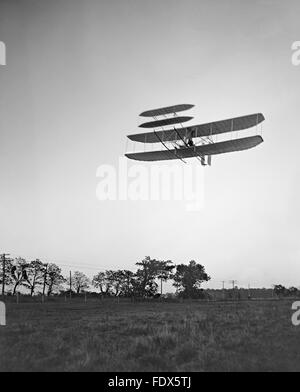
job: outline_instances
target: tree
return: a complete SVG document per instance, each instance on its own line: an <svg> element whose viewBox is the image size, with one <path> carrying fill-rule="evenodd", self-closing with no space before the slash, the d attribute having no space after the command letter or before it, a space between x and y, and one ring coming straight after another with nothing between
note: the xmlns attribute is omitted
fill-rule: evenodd
<svg viewBox="0 0 300 392"><path fill-rule="evenodd" d="M49 264L47 263L46 262L43 266L42 275L43 273L43 285L42 294L44 297L45 293L47 284L48 272Z"/></svg>
<svg viewBox="0 0 300 392"><path fill-rule="evenodd" d="M175 267L173 264L173 262L169 260L165 261L160 261L161 265L160 269L158 272L158 279L162 280L161 281L162 284L163 280L165 282L171 278L172 276L172 272Z"/></svg>
<svg viewBox="0 0 300 392"><path fill-rule="evenodd" d="M44 271L44 281L43 294L45 293L45 289L46 285L48 287L47 292L47 296L50 296L53 292L53 290L61 285L67 281L64 277L61 272L61 268L56 265L57 264L51 263L46 266L46 267Z"/></svg>
<svg viewBox="0 0 300 392"><path fill-rule="evenodd" d="M16 258L15 258L12 264L11 271L11 276L13 283L13 295L15 295L17 287L25 281L26 281L27 277L26 268L28 264L26 260L20 257Z"/></svg>
<svg viewBox="0 0 300 392"><path fill-rule="evenodd" d="M81 272L77 271L75 271L72 278L72 284L77 294L81 293L80 292L85 290L89 288L90 281L89 280L87 276Z"/></svg>
<svg viewBox="0 0 300 392"><path fill-rule="evenodd" d="M288 290L289 295L293 297L295 297L299 296L299 290L295 287L290 287Z"/></svg>
<svg viewBox="0 0 300 392"><path fill-rule="evenodd" d="M156 294L158 285L155 280L159 278L166 280L170 277L171 270L174 268L171 264L171 261L163 261L152 259L147 255L141 262L137 262L136 265L140 266L135 275L134 284L134 288L135 294L143 297L148 296L152 296Z"/></svg>
<svg viewBox="0 0 300 392"><path fill-rule="evenodd" d="M198 298L202 296L201 284L206 281L210 281L210 276L205 272L205 268L201 264L197 264L193 259L188 265L183 264L177 265L175 274L173 275L174 285L178 289L179 295L185 298Z"/></svg>
<svg viewBox="0 0 300 392"><path fill-rule="evenodd" d="M12 260L6 258L5 261L5 268L3 272L3 266L1 262L0 267L0 284L3 288L2 296L3 295L5 294L5 286L12 284L13 280L12 279L11 272L12 264ZM4 286L2 285L3 281L4 278ZM1 258L0 261L2 261Z"/></svg>
<svg viewBox="0 0 300 392"><path fill-rule="evenodd" d="M43 276L44 264L38 259L37 259L33 261L26 265L24 271L27 273L24 276L23 282L22 284L30 290L30 295L33 296L36 286L41 285L43 280Z"/></svg>
<svg viewBox="0 0 300 392"><path fill-rule="evenodd" d="M278 284L280 285L274 285L273 288L274 292L279 298L284 297L288 297L290 296L295 297L299 295L299 290L295 287L286 288L285 286Z"/></svg>
<svg viewBox="0 0 300 392"><path fill-rule="evenodd" d="M129 270L122 270L123 278L123 280L121 288L121 292L124 297L130 297L133 295L134 279L135 275L134 272L133 272Z"/></svg>
<svg viewBox="0 0 300 392"><path fill-rule="evenodd" d="M287 289L282 285L278 284L280 285L274 285L274 292L279 298L285 296L286 292Z"/></svg>
<svg viewBox="0 0 300 392"><path fill-rule="evenodd" d="M107 270L106 272L105 270L105 275L112 293L113 294L117 297L120 293L122 285L124 278L122 271L120 270L115 271L111 270Z"/></svg>
<svg viewBox="0 0 300 392"><path fill-rule="evenodd" d="M100 293L103 295L108 295L110 291L111 286L111 282L110 281L107 277L106 272L99 272L98 274L93 277L92 282L93 286L100 289Z"/></svg>

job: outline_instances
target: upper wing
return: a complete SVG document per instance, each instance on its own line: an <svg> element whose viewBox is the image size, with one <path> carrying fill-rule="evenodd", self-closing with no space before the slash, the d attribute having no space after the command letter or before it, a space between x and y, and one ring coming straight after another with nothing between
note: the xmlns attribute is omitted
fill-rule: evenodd
<svg viewBox="0 0 300 392"><path fill-rule="evenodd" d="M175 117L167 118L160 120L152 121L141 124L139 127L144 128L157 128L169 125L177 124L189 121L189 120L193 119L193 117L187 116L177 116Z"/></svg>
<svg viewBox="0 0 300 392"><path fill-rule="evenodd" d="M125 156L131 159L143 161L155 161L175 159L179 159L190 158L198 156L214 155L237 151L241 151L252 148L258 145L263 142L263 138L258 135L249 137L231 140L215 143L178 149L167 150L125 154Z"/></svg>
<svg viewBox="0 0 300 392"><path fill-rule="evenodd" d="M183 111L190 109L194 107L194 105L188 104L181 104L177 105L155 109L147 111L141 113L140 116L147 117L153 117L160 116L172 113L175 113Z"/></svg>
<svg viewBox="0 0 300 392"><path fill-rule="evenodd" d="M169 130L162 131L158 131L155 133L143 133L131 135L127 135L129 139L134 141L148 143L155 143L160 141L159 139L163 140L164 142L181 140L184 137L194 138L195 137L203 137L218 134L250 128L259 124L265 120L264 116L260 113L244 116L243 116L225 120L209 123Z"/></svg>

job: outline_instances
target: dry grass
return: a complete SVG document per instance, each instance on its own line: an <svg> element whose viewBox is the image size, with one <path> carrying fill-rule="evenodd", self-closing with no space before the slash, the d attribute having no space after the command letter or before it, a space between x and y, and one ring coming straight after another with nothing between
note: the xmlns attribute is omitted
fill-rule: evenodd
<svg viewBox="0 0 300 392"><path fill-rule="evenodd" d="M135 303L91 300L86 304L74 299L71 303L58 301L44 304L33 303L15 304L7 303L7 327L0 327L0 371L191 371L300 371L300 328L291 325L291 301L240 302L234 303L199 303L195 302L175 303Z"/></svg>

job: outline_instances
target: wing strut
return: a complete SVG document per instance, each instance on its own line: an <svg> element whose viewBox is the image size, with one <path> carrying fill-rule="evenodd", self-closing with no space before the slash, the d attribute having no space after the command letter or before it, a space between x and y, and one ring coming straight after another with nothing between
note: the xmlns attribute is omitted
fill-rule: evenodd
<svg viewBox="0 0 300 392"><path fill-rule="evenodd" d="M174 130L181 140L182 140L186 147L190 147L181 136L180 134L174 126ZM198 155L196 157L198 161L202 164L202 160L200 159Z"/></svg>
<svg viewBox="0 0 300 392"><path fill-rule="evenodd" d="M158 139L162 144L170 153L171 154L176 156L176 158L180 159L182 162L186 163L183 159L177 156L176 150L176 148L174 154L173 153L167 146L159 136L155 130L154 133Z"/></svg>

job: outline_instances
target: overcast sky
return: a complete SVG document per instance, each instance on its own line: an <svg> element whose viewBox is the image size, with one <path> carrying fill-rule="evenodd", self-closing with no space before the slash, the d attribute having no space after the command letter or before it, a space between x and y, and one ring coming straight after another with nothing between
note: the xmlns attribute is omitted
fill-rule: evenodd
<svg viewBox="0 0 300 392"><path fill-rule="evenodd" d="M299 203L300 196L299 173L299 97L300 67L293 67L291 46L294 41L300 41L299 17L300 5L299 1L178 0L84 0L0 0L0 38L7 46L7 66L0 66L0 208L1 224L0 252L63 264L64 271L79 269L91 276L99 270L123 268L132 269L135 263L146 255L179 263L193 259L203 264L213 279L206 287L221 287L221 280L237 279L239 285L269 286L275 283L300 286ZM127 134L138 132L138 114L145 110L177 103L191 103L196 105L192 112L196 123L261 112L266 116L263 131L264 143L249 151L214 157L212 167L205 168L204 187L204 206L200 211L188 212L183 201L99 201L96 196L97 168L104 164L114 165L117 171L119 158L124 154ZM197 161L189 164L203 170Z"/></svg>

